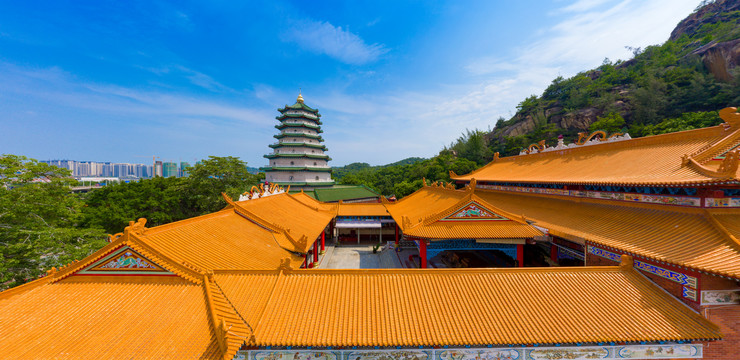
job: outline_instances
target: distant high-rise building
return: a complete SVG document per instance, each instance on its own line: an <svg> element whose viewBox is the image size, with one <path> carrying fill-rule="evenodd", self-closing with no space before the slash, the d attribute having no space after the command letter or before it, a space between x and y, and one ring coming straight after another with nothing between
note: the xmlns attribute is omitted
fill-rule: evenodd
<svg viewBox="0 0 740 360"><path fill-rule="evenodd" d="M161 161L155 161L154 164L154 170L153 168L154 173L153 173L155 177L158 176L162 177L163 175L163 162Z"/></svg>
<svg viewBox="0 0 740 360"><path fill-rule="evenodd" d="M189 162L180 162L180 177L187 177L188 175L188 169L192 167L191 166Z"/></svg>
<svg viewBox="0 0 740 360"><path fill-rule="evenodd" d="M171 162L164 162L162 165L163 172L162 175L164 177L178 177L178 170L177 163Z"/></svg>

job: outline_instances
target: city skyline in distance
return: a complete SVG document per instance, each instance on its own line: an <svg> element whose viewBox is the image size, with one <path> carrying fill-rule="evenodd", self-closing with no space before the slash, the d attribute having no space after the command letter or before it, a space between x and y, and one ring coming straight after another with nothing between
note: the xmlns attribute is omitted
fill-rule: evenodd
<svg viewBox="0 0 740 360"><path fill-rule="evenodd" d="M659 1L651 2L584 0L519 4L475 2L463 6L454 2L419 4L376 2L348 4L310 4L283 2L248 4L230 3L185 5L163 2L128 7L112 1L86 5L49 2L42 13L23 3L0 4L0 95L0 105L5 111L0 151L40 159L84 159L126 163L147 162L140 154L160 154L163 158L183 161L210 156L237 156L254 168L268 164L262 156L270 148L278 108L294 102L300 88L307 104L321 111L332 167L354 162L385 164L409 157L431 157L467 129L492 127L499 116L511 117L517 103L532 94L539 94L558 74L567 77L600 64L606 56L614 61L632 56L625 46L640 47L664 42L674 25L699 5L699 1Z"/></svg>

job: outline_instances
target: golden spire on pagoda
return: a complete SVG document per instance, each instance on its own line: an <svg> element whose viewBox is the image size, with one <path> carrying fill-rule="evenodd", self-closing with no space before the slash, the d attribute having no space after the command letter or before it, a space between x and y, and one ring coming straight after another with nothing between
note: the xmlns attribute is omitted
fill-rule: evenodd
<svg viewBox="0 0 740 360"><path fill-rule="evenodd" d="M297 98L297 102L300 103L304 103L304 100L301 94L301 92L299 89L299 94Z"/></svg>

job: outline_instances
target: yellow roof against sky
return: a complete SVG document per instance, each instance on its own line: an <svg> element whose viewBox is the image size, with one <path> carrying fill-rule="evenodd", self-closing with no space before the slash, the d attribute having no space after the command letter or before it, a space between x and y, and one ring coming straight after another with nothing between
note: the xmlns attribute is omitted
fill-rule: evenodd
<svg viewBox="0 0 740 360"><path fill-rule="evenodd" d="M574 199L545 195L476 190L476 195L506 211L522 213L536 225L549 229L550 234L582 243L586 240L657 260L736 278L740 278L740 244L712 221L710 217L715 217L731 233L738 234L740 221L740 209L729 209L715 212L701 209L589 199Z"/></svg>
<svg viewBox="0 0 740 360"><path fill-rule="evenodd" d="M715 339L721 337L718 328L658 288L630 266L615 267L494 269L380 270L297 270L286 272L216 272L214 278L240 314L248 314L257 346L414 346L512 344L541 344L620 341L663 341L697 339Z"/></svg>
<svg viewBox="0 0 740 360"><path fill-rule="evenodd" d="M721 114L727 123L719 126L621 141L609 142L554 151L500 158L469 174L453 177L454 180L469 181L474 178L479 181L590 184L665 185L706 183L738 178L737 167L732 173L720 174L715 173L721 162L712 158L740 144L740 116L734 114L735 108L723 109Z"/></svg>

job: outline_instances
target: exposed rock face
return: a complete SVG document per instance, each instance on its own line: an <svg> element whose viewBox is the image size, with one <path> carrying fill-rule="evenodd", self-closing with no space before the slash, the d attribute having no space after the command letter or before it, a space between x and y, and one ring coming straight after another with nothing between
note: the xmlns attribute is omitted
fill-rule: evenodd
<svg viewBox="0 0 740 360"><path fill-rule="evenodd" d="M731 81L733 77L729 70L730 70L740 65L740 39L718 43L712 42L699 48L692 54L700 55L706 68L713 74L716 79L727 82Z"/></svg>
<svg viewBox="0 0 740 360"><path fill-rule="evenodd" d="M533 118L531 115L527 115L522 122L520 121L506 128L501 132L500 136L511 136L511 137L520 135L528 133L534 130L536 126Z"/></svg>
<svg viewBox="0 0 740 360"><path fill-rule="evenodd" d="M740 2L736 0L719 0L707 5L696 11L680 22L672 32L670 36L669 40L676 40L684 34L692 35L703 25L708 23L713 24L719 21L722 21L724 17L723 14L726 13L740 10Z"/></svg>
<svg viewBox="0 0 740 360"><path fill-rule="evenodd" d="M569 129L588 130L590 125L597 120L597 116L601 115L596 108L589 107L569 113L565 114L558 125L562 128Z"/></svg>

